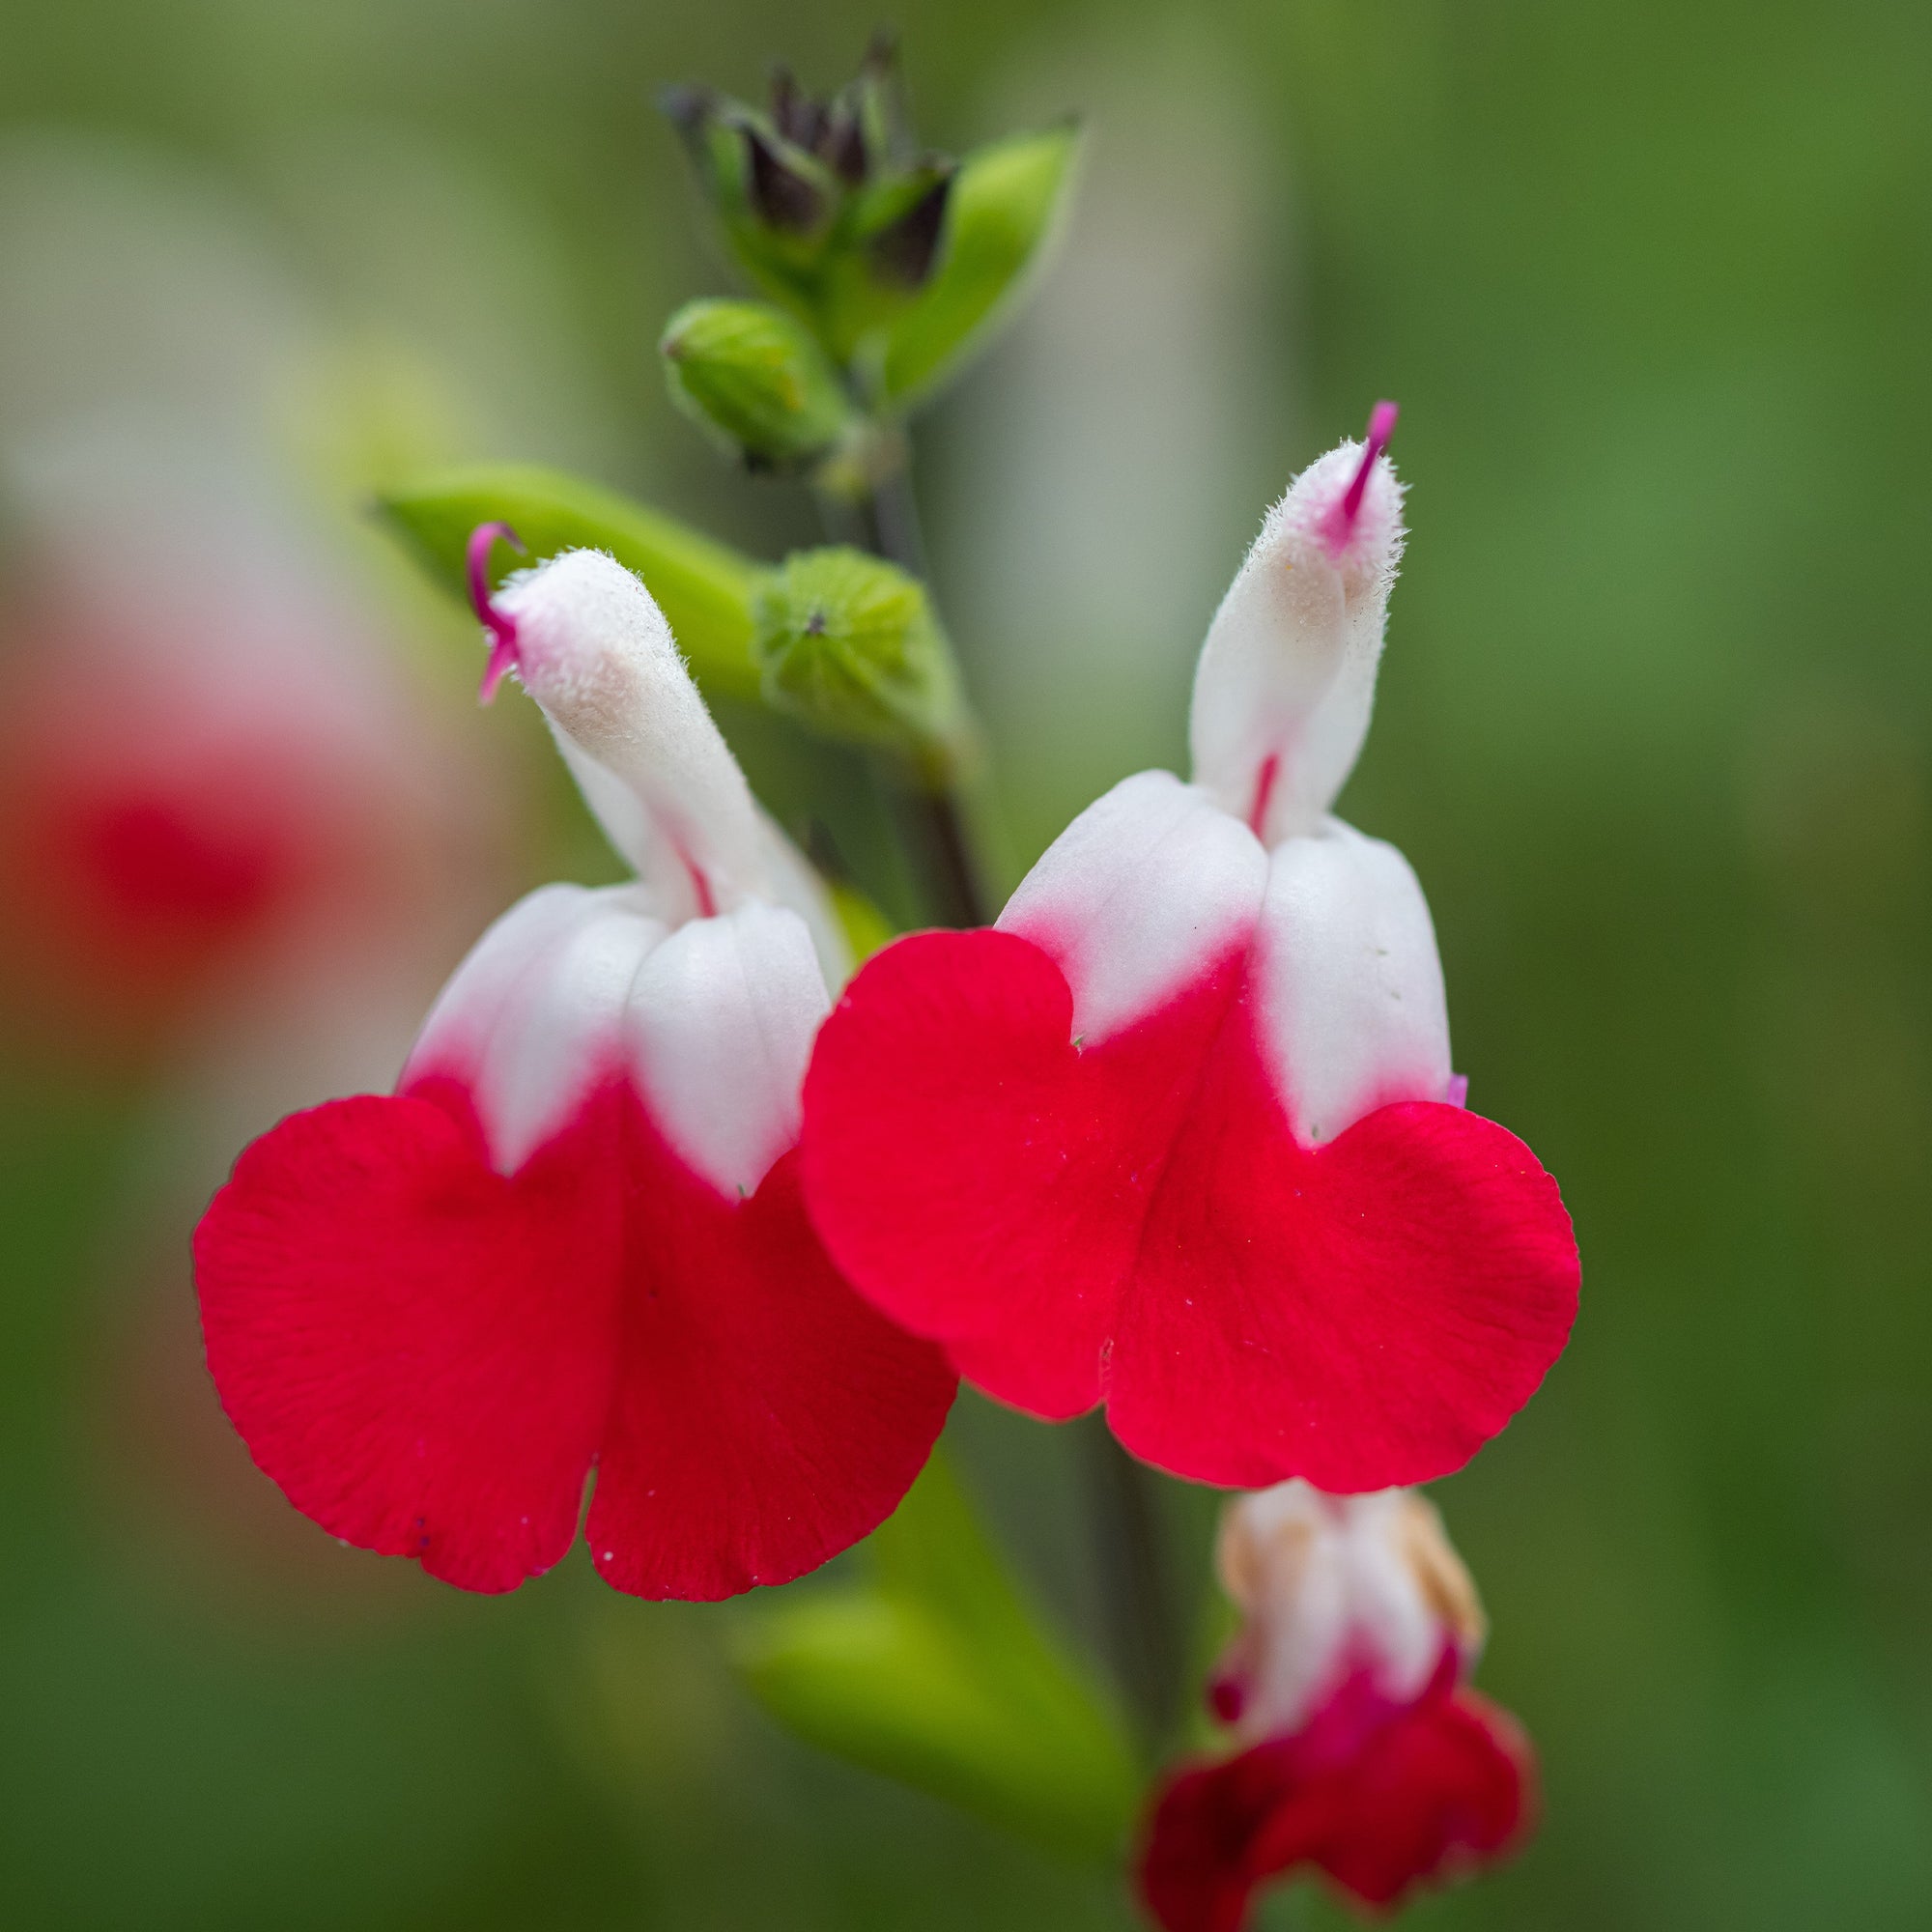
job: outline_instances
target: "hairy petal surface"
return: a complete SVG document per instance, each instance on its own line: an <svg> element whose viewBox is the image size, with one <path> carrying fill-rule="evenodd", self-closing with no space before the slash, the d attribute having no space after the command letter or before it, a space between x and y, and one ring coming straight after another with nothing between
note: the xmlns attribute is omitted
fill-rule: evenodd
<svg viewBox="0 0 1932 1932"><path fill-rule="evenodd" d="M1373 459L1352 520L1338 517L1365 455L1362 443L1348 440L1305 469L1272 510L1211 622L1197 668L1190 715L1193 778L1227 812L1249 823L1267 845L1313 830L1327 811L1357 758L1369 724L1390 594L1403 548L1402 490L1386 455Z"/></svg>
<svg viewBox="0 0 1932 1932"><path fill-rule="evenodd" d="M765 828L748 784L686 668L664 615L639 579L602 552L569 551L505 583L493 608L515 628L517 675L550 721L585 798L617 847L653 888L673 920L720 907L768 894Z"/></svg>

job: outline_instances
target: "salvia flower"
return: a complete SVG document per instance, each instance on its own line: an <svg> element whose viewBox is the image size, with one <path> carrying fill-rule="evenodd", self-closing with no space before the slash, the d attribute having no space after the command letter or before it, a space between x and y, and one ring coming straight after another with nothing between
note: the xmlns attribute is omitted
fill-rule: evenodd
<svg viewBox="0 0 1932 1932"><path fill-rule="evenodd" d="M1225 1514L1217 1555L1222 1580L1243 1622L1209 1684L1209 1706L1231 1732L1232 1755L1180 1769L1157 1791L1138 1868L1141 1893L1165 1932L1239 1932L1255 1889L1267 1879L1313 1867L1364 1906L1387 1907L1419 1883L1450 1876L1511 1851L1534 1822L1534 1757L1516 1720L1466 1688L1485 1632L1475 1590L1430 1504L1407 1490L1336 1498L1295 1480L1234 1503Z"/></svg>
<svg viewBox="0 0 1932 1932"><path fill-rule="evenodd" d="M868 1531L891 1510L923 1462L951 1403L954 1379L935 1349L902 1335L847 1288L806 1222L794 1153L801 1078L841 948L815 878L761 811L685 670L662 613L639 582L601 553L570 552L484 597L488 528L471 543L481 609L494 642L485 693L509 669L542 707L588 802L639 878L608 890L550 885L516 904L480 941L439 998L392 1095L341 1099L294 1116L250 1147L202 1220L195 1254L209 1363L228 1412L260 1464L302 1511L347 1542L417 1557L434 1576L477 1590L505 1590L556 1562L574 1537L591 1466L597 1469L586 1531L602 1576L637 1595L711 1599L799 1575Z"/></svg>
<svg viewBox="0 0 1932 1932"><path fill-rule="evenodd" d="M1307 469L1272 512L1208 630L1192 699L1193 782L1157 770L1127 779L1077 818L1023 882L992 929L900 940L861 971L822 1031L805 1091L804 1178L815 1226L850 1280L895 1321L944 1343L961 1373L995 1398L1052 1419L1105 1403L1115 1435L1141 1458L1190 1478L1252 1489L1297 1474L1338 1492L1425 1480L1459 1466L1526 1401L1567 1339L1577 1298L1577 1253L1555 1185L1520 1140L1461 1105L1431 915L1400 853L1328 814L1364 737L1403 529L1401 489L1381 446L1394 412L1382 406L1366 445L1345 443Z"/></svg>

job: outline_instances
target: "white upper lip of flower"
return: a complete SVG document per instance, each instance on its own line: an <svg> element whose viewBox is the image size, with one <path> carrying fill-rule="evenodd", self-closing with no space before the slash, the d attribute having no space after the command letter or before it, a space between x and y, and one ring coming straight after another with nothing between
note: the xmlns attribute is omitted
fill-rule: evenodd
<svg viewBox="0 0 1932 1932"><path fill-rule="evenodd" d="M1368 728L1390 593L1404 546L1403 489L1387 457L1378 453L1363 470L1367 444L1347 440L1307 468L1274 507L1211 621L1196 671L1190 724L1194 778L1225 810L1249 822L1266 845L1313 829L1326 814L1355 761ZM1339 549L1335 547L1337 516L1357 478L1363 483L1358 506Z"/></svg>
<svg viewBox="0 0 1932 1932"><path fill-rule="evenodd" d="M630 1079L658 1125L692 1167L724 1193L750 1193L798 1134L800 1083L817 1027L847 963L838 925L814 874L762 811L691 679L663 615L641 582L604 554L578 550L512 579L490 604L514 636L514 669L541 707L592 811L639 876L636 884L594 890L565 884L544 888L514 906L485 934L440 994L403 1073L404 1088L443 1075L459 1079L472 1094L494 1165L510 1173L571 1119L590 1088L619 1070Z"/></svg>

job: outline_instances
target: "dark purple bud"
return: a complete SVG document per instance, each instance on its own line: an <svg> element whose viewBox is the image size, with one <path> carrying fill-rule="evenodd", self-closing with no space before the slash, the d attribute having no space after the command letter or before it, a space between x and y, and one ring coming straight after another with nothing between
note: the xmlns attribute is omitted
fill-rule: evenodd
<svg viewBox="0 0 1932 1932"><path fill-rule="evenodd" d="M753 211L767 226L781 231L805 232L818 225L824 208L819 188L790 168L755 128L748 127L743 129L749 163L750 198Z"/></svg>
<svg viewBox="0 0 1932 1932"><path fill-rule="evenodd" d="M841 104L831 112L821 146L822 156L842 183L849 186L863 185L868 176L869 162L864 131L857 115Z"/></svg>
<svg viewBox="0 0 1932 1932"><path fill-rule="evenodd" d="M949 172L935 182L907 212L872 238L868 250L873 270L882 279L913 290L923 286L931 271L944 223L952 178Z"/></svg>

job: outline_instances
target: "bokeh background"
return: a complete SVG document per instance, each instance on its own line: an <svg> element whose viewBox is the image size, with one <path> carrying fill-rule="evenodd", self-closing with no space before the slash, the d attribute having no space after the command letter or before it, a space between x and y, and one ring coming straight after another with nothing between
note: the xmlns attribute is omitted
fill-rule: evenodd
<svg viewBox="0 0 1932 1932"><path fill-rule="evenodd" d="M938 589L989 724L1009 866L1116 776L1180 756L1190 657L1266 500L1388 393L1414 526L1369 749L1343 809L1408 851L1433 898L1473 1100L1527 1136L1565 1183L1587 1260L1577 1337L1530 1411L1438 1496L1495 1621L1483 1686L1524 1716L1545 1755L1548 1823L1517 1867L1412 1913L1439 1928L1918 1928L1932 1919L1932 666L1928 636L1932 12L1902 0L902 0L895 9L924 134L952 149L1078 107L1094 136L1068 245L1025 322L925 425L919 463ZM429 995L492 912L541 878L611 873L520 705L474 711L475 639L357 515L368 491L434 461L516 456L580 467L772 554L815 533L801 497L729 473L666 403L652 344L676 302L725 286L654 90L692 77L752 92L774 55L834 85L877 21L872 5L613 0L18 0L0 59L0 1917L32 1928L1104 1928L1130 1922L1117 1886L789 1742L730 1682L716 1613L639 1605L601 1590L579 1559L506 1601L471 1600L336 1545L289 1511L226 1433L199 1362L185 1238L238 1145L291 1106L388 1081ZM962 1401L959 1460L1040 1599L1077 1634L1096 1614L1065 1437ZM799 773L748 724L747 755L783 806ZM1175 1529L1196 1571L1210 1503L1177 1492ZM1340 1922L1300 1893L1270 1906L1270 1925Z"/></svg>

